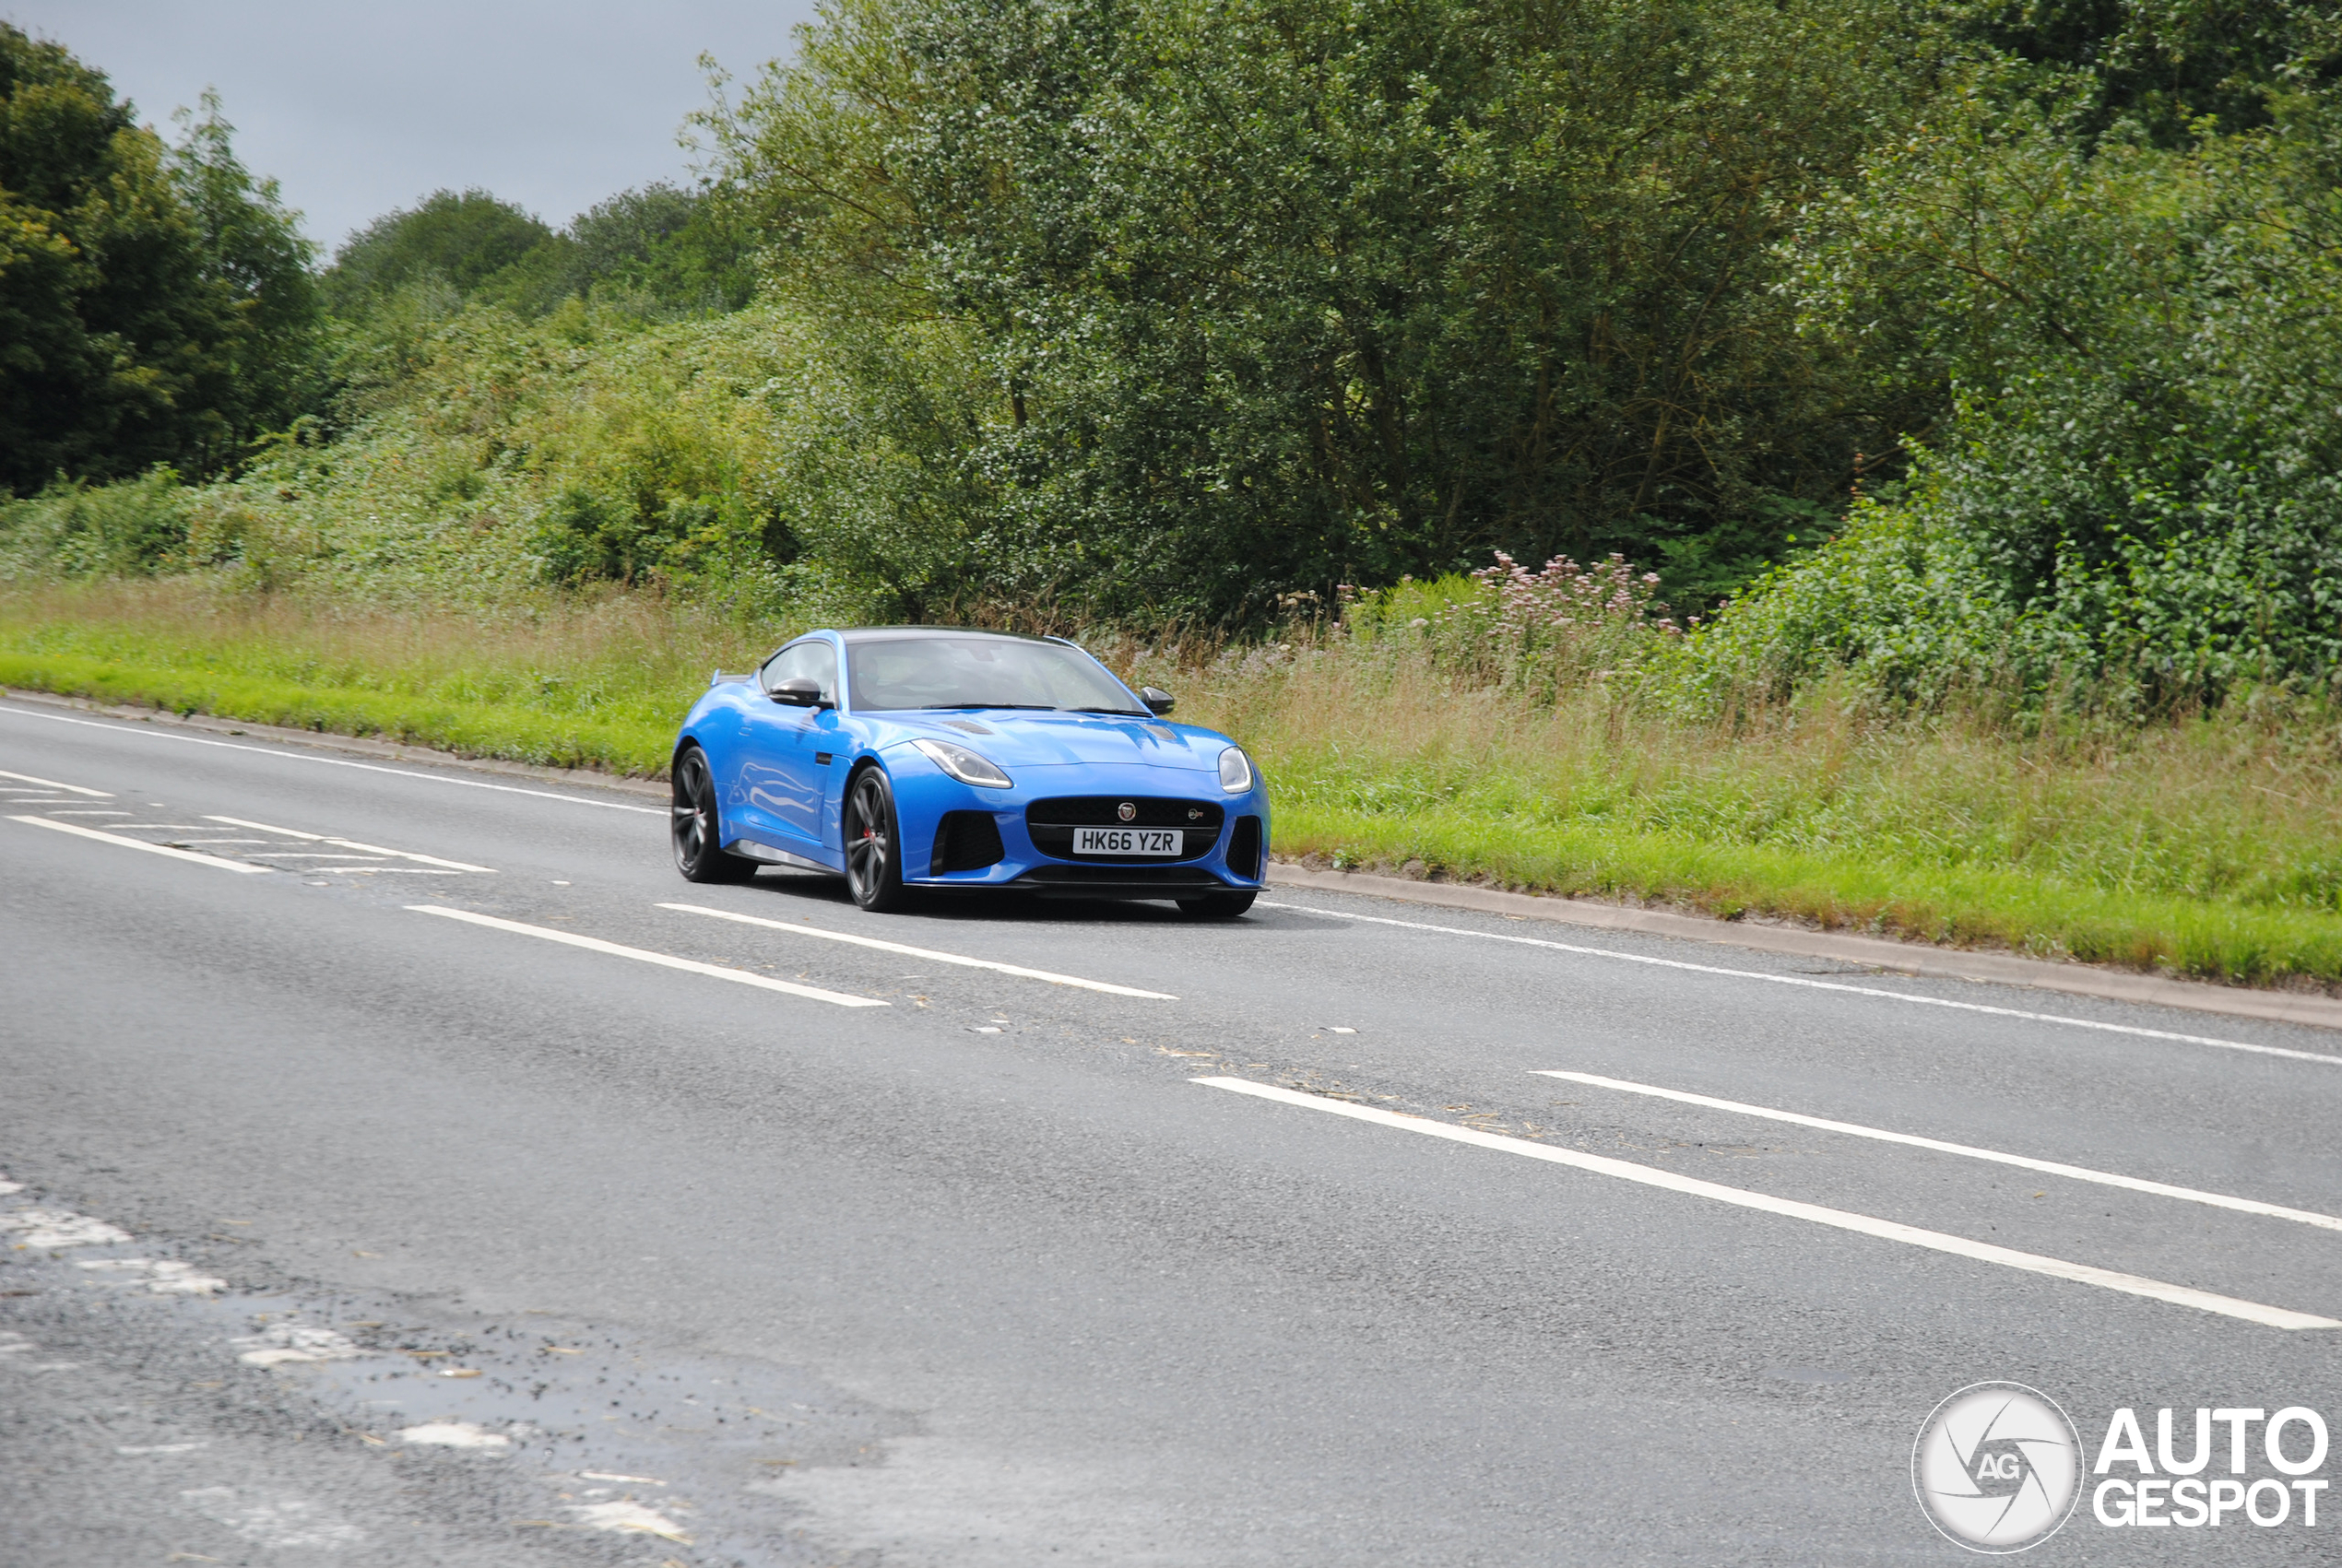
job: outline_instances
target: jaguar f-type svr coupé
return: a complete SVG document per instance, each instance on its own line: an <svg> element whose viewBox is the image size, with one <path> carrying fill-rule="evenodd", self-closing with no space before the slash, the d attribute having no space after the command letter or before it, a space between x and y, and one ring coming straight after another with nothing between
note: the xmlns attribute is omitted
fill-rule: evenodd
<svg viewBox="0 0 2342 1568"><path fill-rule="evenodd" d="M762 863L843 872L856 903L874 911L897 906L912 890L1002 890L1062 896L1172 900L1191 915L1234 916L1253 903L1268 857L1270 815L1265 785L1250 758L1226 735L1164 719L1173 699L1150 687L1136 694L1088 654L1065 640L927 627L814 631L782 647L753 675L716 675L680 726L672 760L673 848L681 875L694 882L741 881Z"/></svg>

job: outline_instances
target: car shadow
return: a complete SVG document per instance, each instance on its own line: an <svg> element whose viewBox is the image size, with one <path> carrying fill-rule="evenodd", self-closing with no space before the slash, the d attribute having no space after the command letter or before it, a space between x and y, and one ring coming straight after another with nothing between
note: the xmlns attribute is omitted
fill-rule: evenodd
<svg viewBox="0 0 2342 1568"><path fill-rule="evenodd" d="M917 890L902 913L942 924L1052 924L1072 922L1100 925L1171 925L1198 927L1273 925L1281 928L1301 928L1322 924L1331 927L1346 924L1280 910L1257 909L1235 919L1200 919L1184 914L1171 901L1100 900L995 891L941 892ZM800 904L853 909L844 876L793 868L764 867L745 888Z"/></svg>

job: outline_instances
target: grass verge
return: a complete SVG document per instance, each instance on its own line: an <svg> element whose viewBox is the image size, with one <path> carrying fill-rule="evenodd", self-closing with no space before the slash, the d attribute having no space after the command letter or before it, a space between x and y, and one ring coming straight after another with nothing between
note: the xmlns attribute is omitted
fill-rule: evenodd
<svg viewBox="0 0 2342 1568"><path fill-rule="evenodd" d="M1438 872L1529 891L1627 900L1735 918L1754 914L1841 929L1959 947L2005 948L2024 954L2235 982L2330 981L2342 976L2342 918L2315 912L2157 897L2072 886L2018 872L1850 861L1752 846L1566 825L1523 832L1521 824L1435 813L1395 819L1295 804L1280 808L1275 832L1280 854L1320 857L1332 864Z"/></svg>
<svg viewBox="0 0 2342 1568"><path fill-rule="evenodd" d="M326 734L376 737L450 751L457 755L645 776L663 776L674 728L551 713L509 703L466 701L395 691L310 685L279 678L201 668L176 668L65 654L0 653L0 686L193 714L199 713Z"/></svg>

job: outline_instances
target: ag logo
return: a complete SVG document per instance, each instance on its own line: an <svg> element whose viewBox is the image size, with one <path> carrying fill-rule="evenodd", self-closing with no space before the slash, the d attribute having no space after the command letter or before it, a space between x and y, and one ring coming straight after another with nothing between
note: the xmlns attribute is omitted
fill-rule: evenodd
<svg viewBox="0 0 2342 1568"><path fill-rule="evenodd" d="M1117 815L1119 819L1126 822L1131 821L1138 812L1133 802L1122 802L1117 808Z"/></svg>
<svg viewBox="0 0 2342 1568"><path fill-rule="evenodd" d="M1973 1550L1999 1554L2025 1550L2050 1538L2067 1520L2078 1500L2082 1471L2079 1439L2062 1409L2046 1397L2025 1385L1997 1382L1971 1385L1945 1399L1923 1423L1912 1454L1912 1478L1917 1499L1932 1523L1950 1539Z"/></svg>

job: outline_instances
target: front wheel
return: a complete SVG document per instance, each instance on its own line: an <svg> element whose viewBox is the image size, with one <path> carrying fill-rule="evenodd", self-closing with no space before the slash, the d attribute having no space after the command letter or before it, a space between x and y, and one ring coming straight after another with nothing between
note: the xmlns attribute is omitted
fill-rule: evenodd
<svg viewBox="0 0 2342 1568"><path fill-rule="evenodd" d="M678 870L687 880L701 884L742 882L754 876L756 864L726 852L721 848L721 832L715 788L704 753L693 745L678 757L671 773L671 842Z"/></svg>
<svg viewBox="0 0 2342 1568"><path fill-rule="evenodd" d="M1242 915L1252 906L1257 895L1254 890L1209 893L1177 901L1182 914L1189 918L1211 919L1228 919Z"/></svg>
<svg viewBox="0 0 2342 1568"><path fill-rule="evenodd" d="M849 890L856 904L866 911L883 912L900 908L908 897L901 876L899 827L889 782L881 769L873 766L859 774L849 790L843 818L844 847Z"/></svg>

